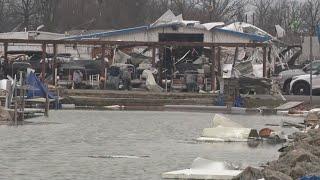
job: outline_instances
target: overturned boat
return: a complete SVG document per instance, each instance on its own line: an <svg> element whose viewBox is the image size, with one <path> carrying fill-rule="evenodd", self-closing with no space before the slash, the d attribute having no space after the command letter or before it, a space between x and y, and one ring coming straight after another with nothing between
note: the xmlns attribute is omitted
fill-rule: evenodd
<svg viewBox="0 0 320 180"><path fill-rule="evenodd" d="M206 142L244 142L248 141L249 138L258 138L259 136L256 130L248 128L246 128L239 124L230 120L222 115L216 114L212 122L212 127L210 128L205 128L202 133L201 137L197 139L197 141Z"/></svg>

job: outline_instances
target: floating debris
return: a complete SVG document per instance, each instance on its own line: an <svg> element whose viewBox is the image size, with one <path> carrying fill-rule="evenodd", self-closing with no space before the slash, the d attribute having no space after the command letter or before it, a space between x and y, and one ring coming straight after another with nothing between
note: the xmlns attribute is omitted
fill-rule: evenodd
<svg viewBox="0 0 320 180"><path fill-rule="evenodd" d="M196 158L193 162L190 169L186 169L177 171L167 172L162 174L162 178L167 179L213 179L211 180L218 179L231 179L241 173L240 167L237 167L224 162L216 162L209 160L201 158Z"/></svg>
<svg viewBox="0 0 320 180"><path fill-rule="evenodd" d="M212 122L213 124L212 128L206 128L204 129L201 137L197 139L198 141L207 142L246 142L250 136L252 134L258 134L256 133L252 133L252 131L253 130L249 128L245 128L239 124L234 122L227 118L221 115L217 114L216 114Z"/></svg>
<svg viewBox="0 0 320 180"><path fill-rule="evenodd" d="M148 158L151 156L144 155L146 156L141 156L125 155L107 155L105 156L87 156L90 158L95 158L110 159L116 159L118 158L131 159Z"/></svg>

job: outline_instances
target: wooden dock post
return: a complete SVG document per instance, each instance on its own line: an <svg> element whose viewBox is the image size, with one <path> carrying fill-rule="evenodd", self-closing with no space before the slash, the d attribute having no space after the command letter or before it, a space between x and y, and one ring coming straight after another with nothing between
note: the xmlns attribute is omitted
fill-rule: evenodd
<svg viewBox="0 0 320 180"><path fill-rule="evenodd" d="M22 108L21 121L24 121L24 117L25 103L25 90L23 87L22 92L22 106L21 110Z"/></svg>
<svg viewBox="0 0 320 180"><path fill-rule="evenodd" d="M103 81L102 80L103 84L103 89L106 89L106 77L107 79L106 75L107 77L106 72L107 74L106 69L106 60L105 62L106 54L106 45L103 44L101 47L101 71L100 75Z"/></svg>
<svg viewBox="0 0 320 180"><path fill-rule="evenodd" d="M60 93L60 88L58 87L56 88L57 92L57 96L56 101L55 110L58 110L59 109L60 99L59 101Z"/></svg>
<svg viewBox="0 0 320 180"><path fill-rule="evenodd" d="M49 108L50 104L48 94L48 92L46 92L46 96L45 107L45 116L48 117L49 117Z"/></svg>
<svg viewBox="0 0 320 180"><path fill-rule="evenodd" d="M14 100L15 98L14 109L14 124L17 125L18 111L18 104L17 100L18 102L17 94L17 90L15 87L14 92L14 98L15 96Z"/></svg>

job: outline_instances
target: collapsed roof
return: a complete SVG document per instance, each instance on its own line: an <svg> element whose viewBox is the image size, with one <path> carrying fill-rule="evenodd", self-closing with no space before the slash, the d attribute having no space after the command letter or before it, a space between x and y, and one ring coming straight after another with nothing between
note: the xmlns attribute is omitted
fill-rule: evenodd
<svg viewBox="0 0 320 180"><path fill-rule="evenodd" d="M155 29L167 27L186 27L208 31L214 32L214 31L226 33L237 36L245 37L251 41L258 42L265 42L274 38L271 35L253 25L246 23L241 22L237 22L232 24L226 25L222 22L212 22L203 24L199 21L189 20L184 20L182 15L177 15L179 16L174 15L172 11L168 10L167 12L163 14L160 18L153 23L149 25L111 31L102 32L75 36L69 36L63 39L75 39L79 40L84 39L103 38L121 35L130 35L130 33L140 32L144 32Z"/></svg>

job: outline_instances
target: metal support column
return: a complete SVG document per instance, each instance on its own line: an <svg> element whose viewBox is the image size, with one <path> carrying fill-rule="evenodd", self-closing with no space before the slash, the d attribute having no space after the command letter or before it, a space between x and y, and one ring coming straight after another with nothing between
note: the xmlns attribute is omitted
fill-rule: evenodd
<svg viewBox="0 0 320 180"><path fill-rule="evenodd" d="M263 77L266 77L267 75L267 48L265 47L263 47Z"/></svg>
<svg viewBox="0 0 320 180"><path fill-rule="evenodd" d="M155 47L152 47L152 67L155 67L155 62L156 56L155 58L156 51Z"/></svg>
<svg viewBox="0 0 320 180"><path fill-rule="evenodd" d="M57 81L56 79L57 77L56 71L57 72L56 70L57 66L57 44L53 44L53 54L54 54L52 67L53 81L52 83L55 87L57 84L56 85Z"/></svg>
<svg viewBox="0 0 320 180"><path fill-rule="evenodd" d="M46 44L42 44L42 52L41 67L41 79L44 83L45 80L46 66Z"/></svg>
<svg viewBox="0 0 320 180"><path fill-rule="evenodd" d="M213 92L216 91L216 79L215 68L216 64L215 60L216 62L215 58L216 60L215 55L215 48L213 45L211 48L211 88Z"/></svg>

